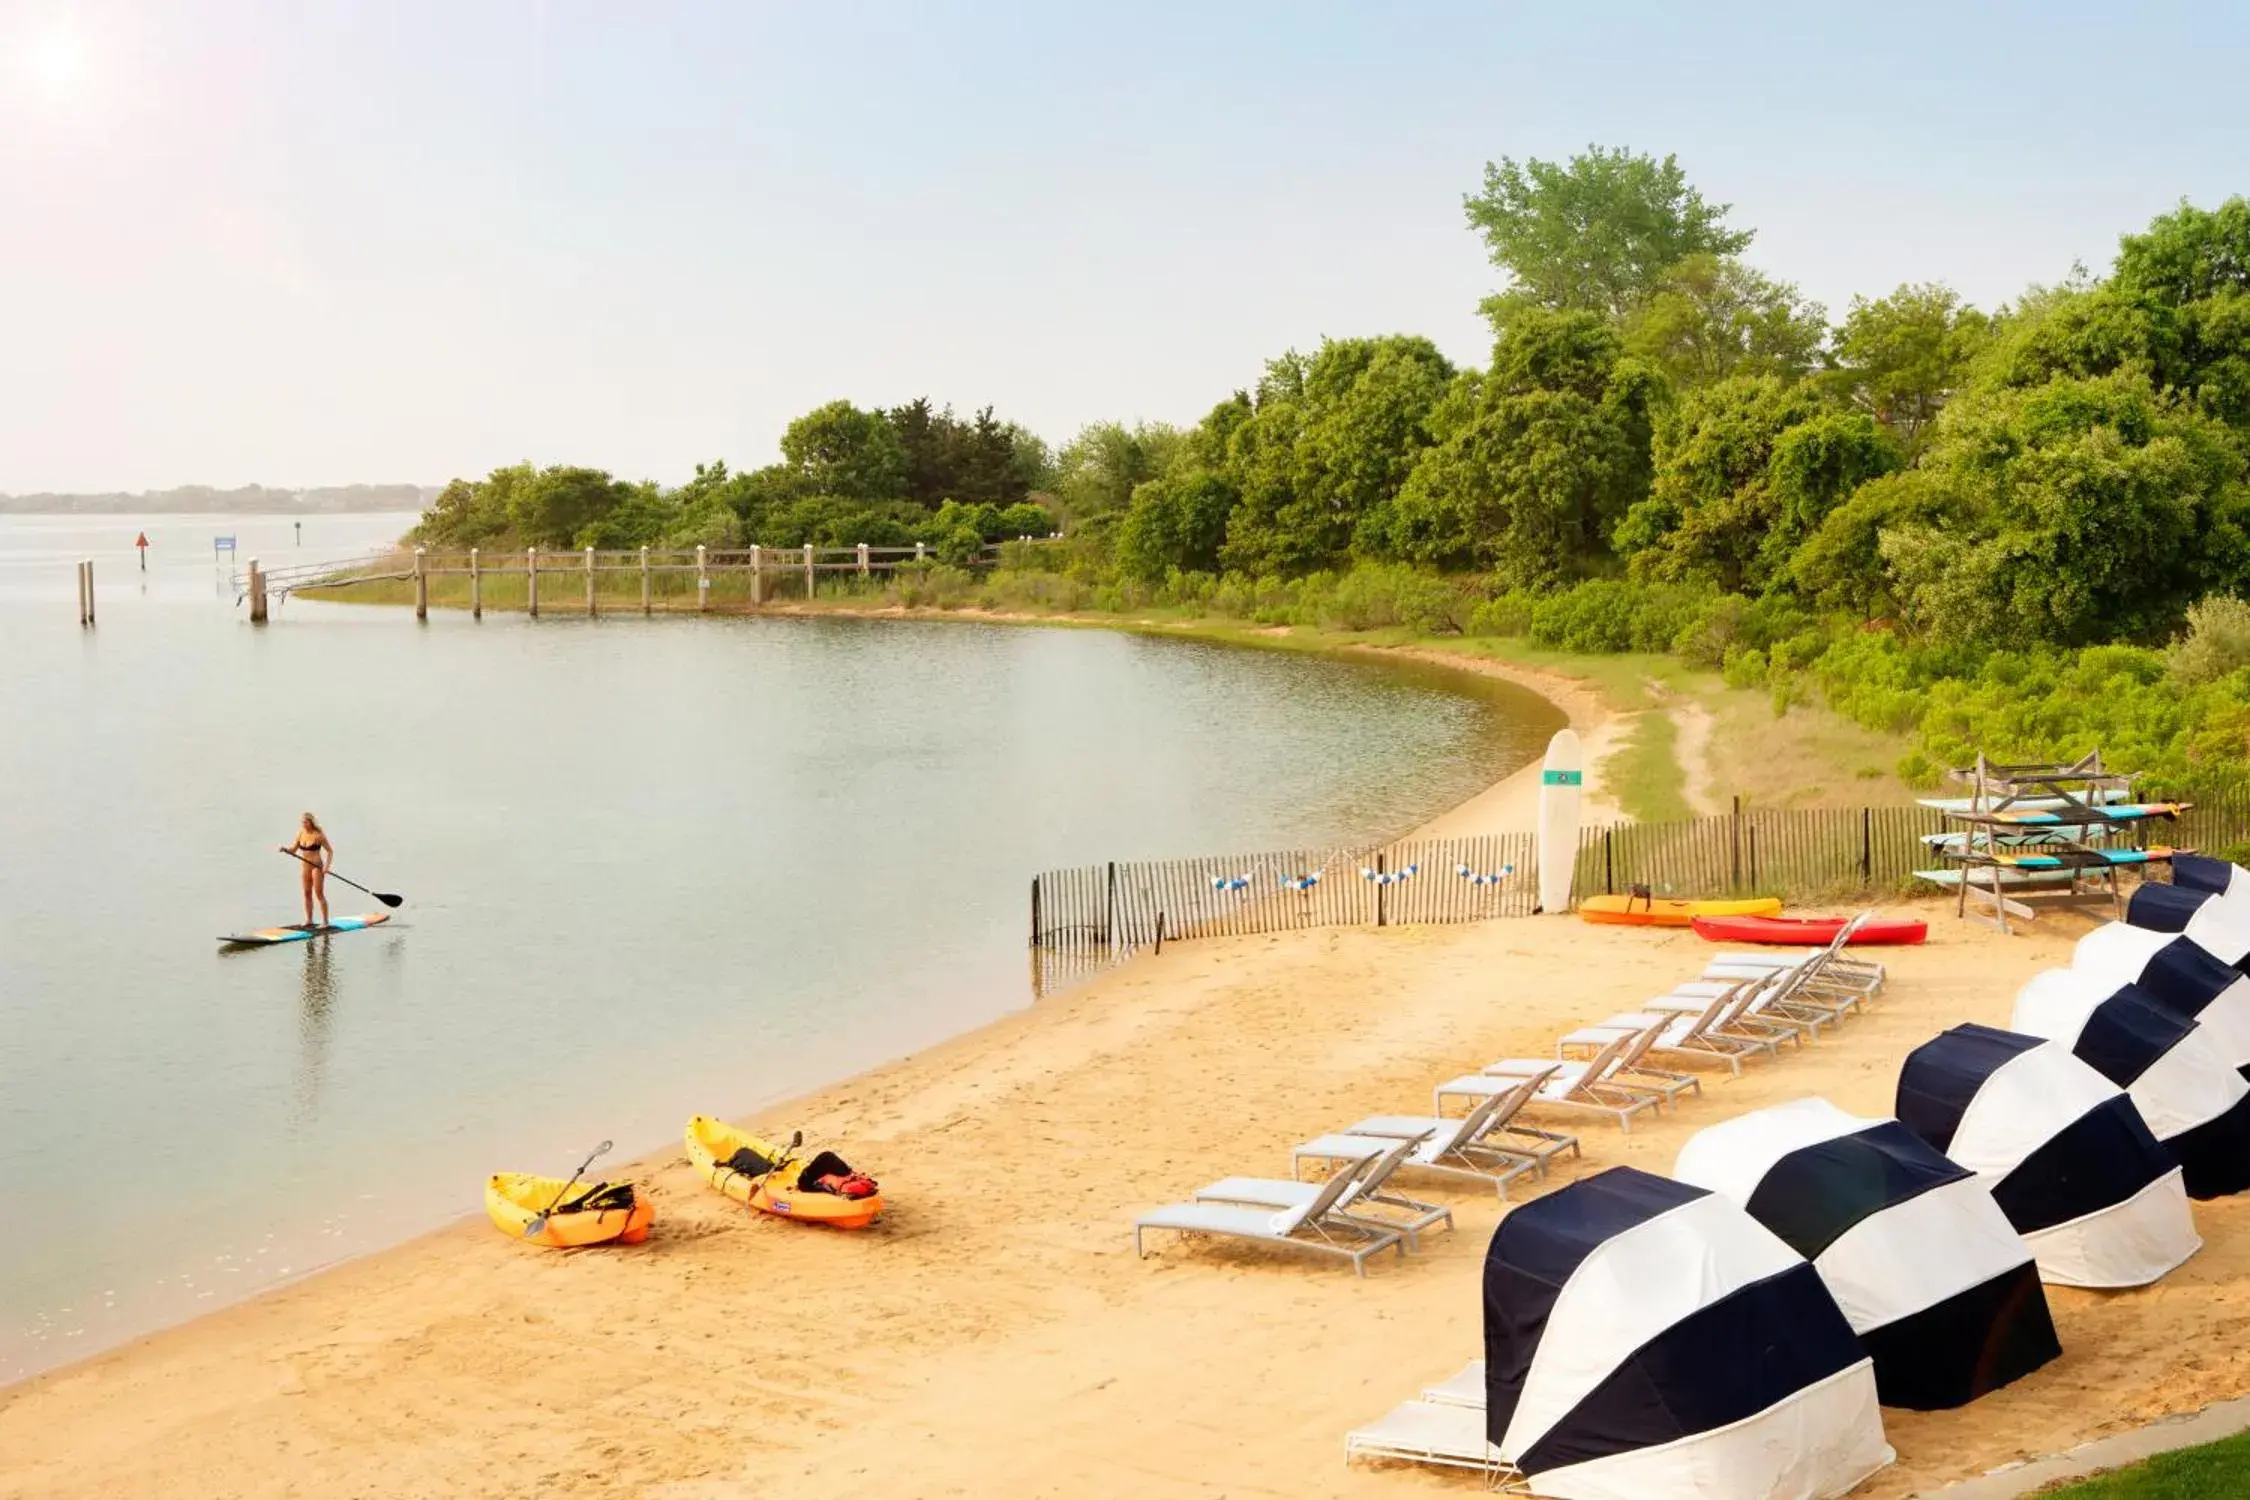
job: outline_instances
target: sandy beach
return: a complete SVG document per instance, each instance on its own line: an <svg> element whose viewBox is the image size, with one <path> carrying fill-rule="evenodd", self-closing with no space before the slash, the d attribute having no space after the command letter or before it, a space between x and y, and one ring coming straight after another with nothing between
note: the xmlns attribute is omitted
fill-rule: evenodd
<svg viewBox="0 0 2250 1500"><path fill-rule="evenodd" d="M1379 1259L1363 1281L1322 1260L1160 1235L1135 1259L1133 1217L1229 1172L1287 1175L1290 1144L1372 1112L1425 1109L1433 1083L1501 1056L1548 1054L1558 1031L1620 1010L1693 974L1706 954L1698 939L1545 917L1442 928L1333 930L1177 945L979 1031L758 1116L754 1123L836 1146L881 1181L892 1211L874 1230L845 1236L749 1215L692 1178L676 1146L635 1169L658 1203L657 1235L644 1247L565 1254L510 1244L479 1217L0 1393L0 1497L245 1496L848 1496L1411 1496L1477 1491L1473 1477L1343 1463L1343 1435L1480 1352L1479 1266L1500 1207L1490 1194L1428 1186L1457 1216L1414 1257ZM2111 1295L2050 1289L2065 1356L2029 1379L1957 1413L1885 1413L1900 1461L1859 1493L1884 1500L2250 1389L2250 1205L2198 1204L2204 1251L2154 1289ZM2065 957L2083 922L2054 916L2009 939L1931 906L1931 944L1893 952L1887 996L1837 1036L1730 1078L1721 1070L1654 1127L1579 1126L1586 1155L1553 1181L1623 1163L1665 1172L1686 1135L1741 1110L1817 1093L1856 1113L1886 1114L1903 1052L1961 1019L2004 1024L2019 983ZM1513 777L1430 831L1520 826L1524 792Z"/></svg>

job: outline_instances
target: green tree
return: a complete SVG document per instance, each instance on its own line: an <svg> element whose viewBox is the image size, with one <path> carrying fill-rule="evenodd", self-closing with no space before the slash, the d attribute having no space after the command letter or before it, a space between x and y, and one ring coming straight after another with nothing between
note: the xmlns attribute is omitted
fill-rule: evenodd
<svg viewBox="0 0 2250 1500"><path fill-rule="evenodd" d="M1227 567L1254 574L1298 574L1342 562L1359 539L1363 553L1384 556L1385 513L1430 438L1425 422L1454 377L1451 365L1427 339L1395 336L1376 339L1329 340L1309 359L1291 353L1269 366L1255 414L1230 436L1230 474L1241 496L1230 517L1224 556Z"/></svg>
<svg viewBox="0 0 2250 1500"><path fill-rule="evenodd" d="M2250 202L2238 195L2210 211L2182 202L2173 213L2159 217L2141 234L2124 236L2109 290L2148 318L2156 378L2161 385L2189 396L2206 410L2237 427L2250 425Z"/></svg>
<svg viewBox="0 0 2250 1500"><path fill-rule="evenodd" d="M1493 263L1511 276L1512 288L1485 304L1486 313L1501 325L1522 305L1590 310L1615 320L1639 309L1683 260L1696 255L1732 256L1747 248L1753 233L1728 229L1723 221L1731 206L1708 204L1686 178L1673 156L1657 160L1628 150L1593 147L1564 163L1504 158L1485 167L1483 190L1464 199L1468 222L1484 239Z"/></svg>
<svg viewBox="0 0 2250 1500"><path fill-rule="evenodd" d="M1116 534L1116 561L1126 576L1152 583L1161 581L1172 572L1214 572L1218 567L1228 522L1239 496L1225 478L1202 469L1176 470L1138 486Z"/></svg>
<svg viewBox="0 0 2250 1500"><path fill-rule="evenodd" d="M802 478L812 492L863 501L890 500L902 497L907 491L907 453L889 419L880 411L863 411L844 399L820 406L793 421L784 432L780 444L785 460Z"/></svg>
<svg viewBox="0 0 2250 1500"><path fill-rule="evenodd" d="M1446 568L1490 568L1506 587L1542 587L1582 576L1599 568L1612 527L1647 490L1651 409L1662 397L1662 379L1623 353L1618 335L1593 313L1532 310L1513 319L1496 349L1491 376L1458 378L1428 420L1437 444L1421 456L1388 513L1385 541L1389 555Z"/></svg>
<svg viewBox="0 0 2250 1500"><path fill-rule="evenodd" d="M1729 591L1758 593L1787 578L1789 555L1857 485L1897 467L1897 448L1868 416L1825 411L1815 390L1767 376L1738 376L1686 395L1656 426L1651 494L1628 515L1615 537L1637 576L1657 580L1709 582Z"/></svg>
<svg viewBox="0 0 2250 1500"><path fill-rule="evenodd" d="M634 494L634 487L616 480L606 471L583 467L558 465L543 469L526 481L512 483L506 503L513 533L525 544L555 548L572 547L581 531L597 524Z"/></svg>
<svg viewBox="0 0 2250 1500"><path fill-rule="evenodd" d="M1181 433L1164 423L1142 423L1131 427L1113 421L1090 424L1063 448L1056 462L1055 499L1066 522L1075 522L1123 513L1137 487L1164 471L1182 443Z"/></svg>
<svg viewBox="0 0 2250 1500"><path fill-rule="evenodd" d="M489 545L508 536L511 523L506 500L516 484L529 481L532 466L526 464L494 471L483 482L453 478L425 510L415 532L416 540L441 546L470 547Z"/></svg>
<svg viewBox="0 0 2250 1500"><path fill-rule="evenodd" d="M1896 436L1910 459L1920 454L1931 425L1947 399L1961 387L1972 364L1990 337L1991 321L1942 284L1904 285L1878 301L1855 297L1835 337L1829 385L1849 406L1873 416Z"/></svg>
<svg viewBox="0 0 2250 1500"><path fill-rule="evenodd" d="M1626 349L1649 360L1681 387L1707 385L1734 375L1773 375L1795 380L1814 368L1828 334L1823 308L1803 298L1793 285L1772 280L1736 259L1698 253L1679 262L1625 320Z"/></svg>
<svg viewBox="0 0 2250 1500"><path fill-rule="evenodd" d="M2158 392L2145 368L2132 366L2098 378L2057 378L2035 388L1983 391L1958 398L1945 414L1921 468L1941 494L1948 521L1884 527L1878 541L1891 584L1910 623L1941 636L1970 630L1987 643L2076 645L2155 636L2176 626L2188 601L2250 582L2250 495L2242 436L2211 416Z"/></svg>

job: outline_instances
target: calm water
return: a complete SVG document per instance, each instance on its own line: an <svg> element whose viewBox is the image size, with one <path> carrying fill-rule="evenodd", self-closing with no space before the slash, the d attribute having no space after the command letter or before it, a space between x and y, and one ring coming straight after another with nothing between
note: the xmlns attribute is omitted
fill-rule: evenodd
<svg viewBox="0 0 2250 1500"><path fill-rule="evenodd" d="M1094 632L898 622L486 618L290 602L254 630L209 549L217 531L273 564L355 553L398 533L405 518L315 518L300 549L285 520L0 518L0 1194L26 1229L0 1242L0 1380L66 1360L478 1208L482 1175L499 1167L565 1171L605 1135L625 1154L669 1141L690 1112L744 1113L1029 1004L1023 934L1028 875L1047 865L1299 845L1401 830L1530 758L1560 718L1536 697L1455 677ZM298 919L295 870L276 851L305 807L321 814L347 875L409 899L389 928L277 949L222 954L215 934ZM76 627L70 562L98 555L99 627ZM155 546L145 579L129 549L142 528ZM374 904L332 883L338 915Z"/></svg>

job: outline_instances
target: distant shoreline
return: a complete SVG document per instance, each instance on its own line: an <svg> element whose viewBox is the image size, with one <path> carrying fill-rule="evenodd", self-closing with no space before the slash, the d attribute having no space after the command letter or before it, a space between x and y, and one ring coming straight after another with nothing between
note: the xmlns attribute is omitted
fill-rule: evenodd
<svg viewBox="0 0 2250 1500"><path fill-rule="evenodd" d="M40 493L0 496L0 515L240 515L295 516L421 512L436 494L436 488L411 484L381 484L287 489L250 486L228 489L193 486L139 493Z"/></svg>

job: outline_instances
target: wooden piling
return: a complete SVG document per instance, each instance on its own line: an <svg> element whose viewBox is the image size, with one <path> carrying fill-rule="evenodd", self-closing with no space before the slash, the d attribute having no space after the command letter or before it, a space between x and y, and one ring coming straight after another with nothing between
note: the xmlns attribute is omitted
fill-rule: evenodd
<svg viewBox="0 0 2250 1500"><path fill-rule="evenodd" d="M644 544L639 549L641 600L644 616L652 614L651 572L650 567L650 548Z"/></svg>
<svg viewBox="0 0 2250 1500"><path fill-rule="evenodd" d="M85 577L86 623L90 627L96 623L96 595L94 565L93 560L89 559L84 562Z"/></svg>
<svg viewBox="0 0 2250 1500"><path fill-rule="evenodd" d="M83 627L91 623L91 616L89 599L90 593L87 563L82 560L74 565L74 575L77 593L78 623Z"/></svg>
<svg viewBox="0 0 2250 1500"><path fill-rule="evenodd" d="M589 546L584 549L586 611L589 618L594 618L597 613L595 560L595 549Z"/></svg>
<svg viewBox="0 0 2250 1500"><path fill-rule="evenodd" d="M533 546L526 549L527 571L527 608L529 616L534 619L538 617L537 548Z"/></svg>
<svg viewBox="0 0 2250 1500"><path fill-rule="evenodd" d="M925 543L918 541L914 544L915 560L916 564L922 564L926 559L926 552Z"/></svg>
<svg viewBox="0 0 2250 1500"><path fill-rule="evenodd" d="M805 584L805 596L808 602L813 599L815 591L815 548L809 541L802 549L803 565Z"/></svg>
<svg viewBox="0 0 2250 1500"><path fill-rule="evenodd" d="M265 575L258 559L253 557L248 562L248 586L251 623L261 625L268 622L268 605Z"/></svg>
<svg viewBox="0 0 2250 1500"><path fill-rule="evenodd" d="M750 601L753 606L763 605L765 596L761 545L753 543L750 548Z"/></svg>
<svg viewBox="0 0 2250 1500"><path fill-rule="evenodd" d="M707 611L709 607L709 582L707 549L705 545L700 544L695 548L697 580L698 611Z"/></svg>
<svg viewBox="0 0 2250 1500"><path fill-rule="evenodd" d="M481 619L481 574L480 551L476 548L471 548L469 554L470 599L473 619Z"/></svg>
<svg viewBox="0 0 2250 1500"><path fill-rule="evenodd" d="M414 554L414 581L415 615L418 621L426 622L428 611L428 578L425 549L417 545Z"/></svg>
<svg viewBox="0 0 2250 1500"><path fill-rule="evenodd" d="M863 542L857 545L857 564L859 576L865 581L870 575L869 545Z"/></svg>

